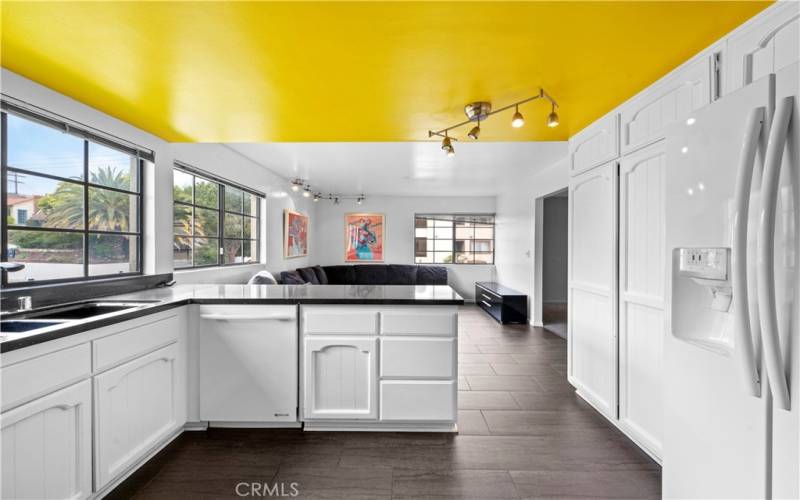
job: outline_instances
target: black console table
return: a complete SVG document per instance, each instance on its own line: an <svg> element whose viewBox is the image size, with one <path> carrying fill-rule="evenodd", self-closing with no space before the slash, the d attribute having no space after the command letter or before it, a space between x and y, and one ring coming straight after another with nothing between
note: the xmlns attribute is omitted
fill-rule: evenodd
<svg viewBox="0 0 800 500"><path fill-rule="evenodd" d="M522 324L527 323L527 296L515 290L503 286L494 282L476 282L475 289L476 304L501 323L505 324L510 323L518 323Z"/></svg>

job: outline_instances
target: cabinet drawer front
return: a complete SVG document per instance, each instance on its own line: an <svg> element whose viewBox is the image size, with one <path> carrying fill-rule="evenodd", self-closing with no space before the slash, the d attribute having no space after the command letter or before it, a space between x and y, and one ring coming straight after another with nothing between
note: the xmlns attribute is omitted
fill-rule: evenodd
<svg viewBox="0 0 800 500"><path fill-rule="evenodd" d="M145 324L93 341L94 370L101 371L178 340L180 329L180 321L178 315L174 315Z"/></svg>
<svg viewBox="0 0 800 500"><path fill-rule="evenodd" d="M455 421L456 415L456 381L382 381L380 387L381 421Z"/></svg>
<svg viewBox="0 0 800 500"><path fill-rule="evenodd" d="M312 309L303 311L303 332L309 334L355 334L376 335L378 330L378 312L374 310L346 310L342 308L332 309Z"/></svg>
<svg viewBox="0 0 800 500"><path fill-rule="evenodd" d="M381 347L380 354L381 358L380 369L382 377L446 378L455 378L456 339L428 338L398 337L381 339Z"/></svg>
<svg viewBox="0 0 800 500"><path fill-rule="evenodd" d="M91 353L89 343L85 343L28 360L0 369L0 379L2 383L2 411L43 395L70 384L90 375L91 371Z"/></svg>
<svg viewBox="0 0 800 500"><path fill-rule="evenodd" d="M455 312L434 311L430 312L418 309L399 312L381 312L381 334L386 335L429 335L454 336L457 331L457 316Z"/></svg>

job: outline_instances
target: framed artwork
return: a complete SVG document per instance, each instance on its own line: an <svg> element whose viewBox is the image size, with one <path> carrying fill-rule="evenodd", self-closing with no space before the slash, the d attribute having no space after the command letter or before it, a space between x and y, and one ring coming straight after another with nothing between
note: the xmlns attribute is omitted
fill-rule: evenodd
<svg viewBox="0 0 800 500"><path fill-rule="evenodd" d="M301 213L286 209L284 209L284 258L291 258L308 256L308 240L309 220L308 216Z"/></svg>
<svg viewBox="0 0 800 500"><path fill-rule="evenodd" d="M384 215L376 213L350 213L345 215L345 262L384 262L384 256L385 232L386 228Z"/></svg>

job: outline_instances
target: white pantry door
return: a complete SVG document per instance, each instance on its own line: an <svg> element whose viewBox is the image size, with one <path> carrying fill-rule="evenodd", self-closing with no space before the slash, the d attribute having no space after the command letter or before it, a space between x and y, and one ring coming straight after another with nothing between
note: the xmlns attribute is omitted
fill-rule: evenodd
<svg viewBox="0 0 800 500"><path fill-rule="evenodd" d="M616 161L592 169L570 179L569 194L569 277L568 367L569 380L582 396L610 418L615 419L617 415L617 225L618 167Z"/></svg>
<svg viewBox="0 0 800 500"><path fill-rule="evenodd" d="M660 458L663 418L662 389L663 365L665 244L664 240L665 204L665 142L661 141L622 159L620 165L620 232L619 343L619 423L654 455Z"/></svg>

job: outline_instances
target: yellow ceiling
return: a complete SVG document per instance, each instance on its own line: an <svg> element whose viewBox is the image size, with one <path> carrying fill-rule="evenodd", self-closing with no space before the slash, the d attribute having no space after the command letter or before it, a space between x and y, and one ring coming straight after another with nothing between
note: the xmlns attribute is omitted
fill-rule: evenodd
<svg viewBox="0 0 800 500"><path fill-rule="evenodd" d="M427 139L426 131L463 120L463 104L475 100L490 100L497 107L534 94L541 85L559 101L562 126L551 130L543 125L550 108L538 100L522 107L528 124L519 130L509 127L510 113L499 115L483 125L483 140L563 140L655 80L768 5L764 2L173 2L36 2L2 1L2 66L170 141L213 142L324 141L414 141Z"/></svg>

